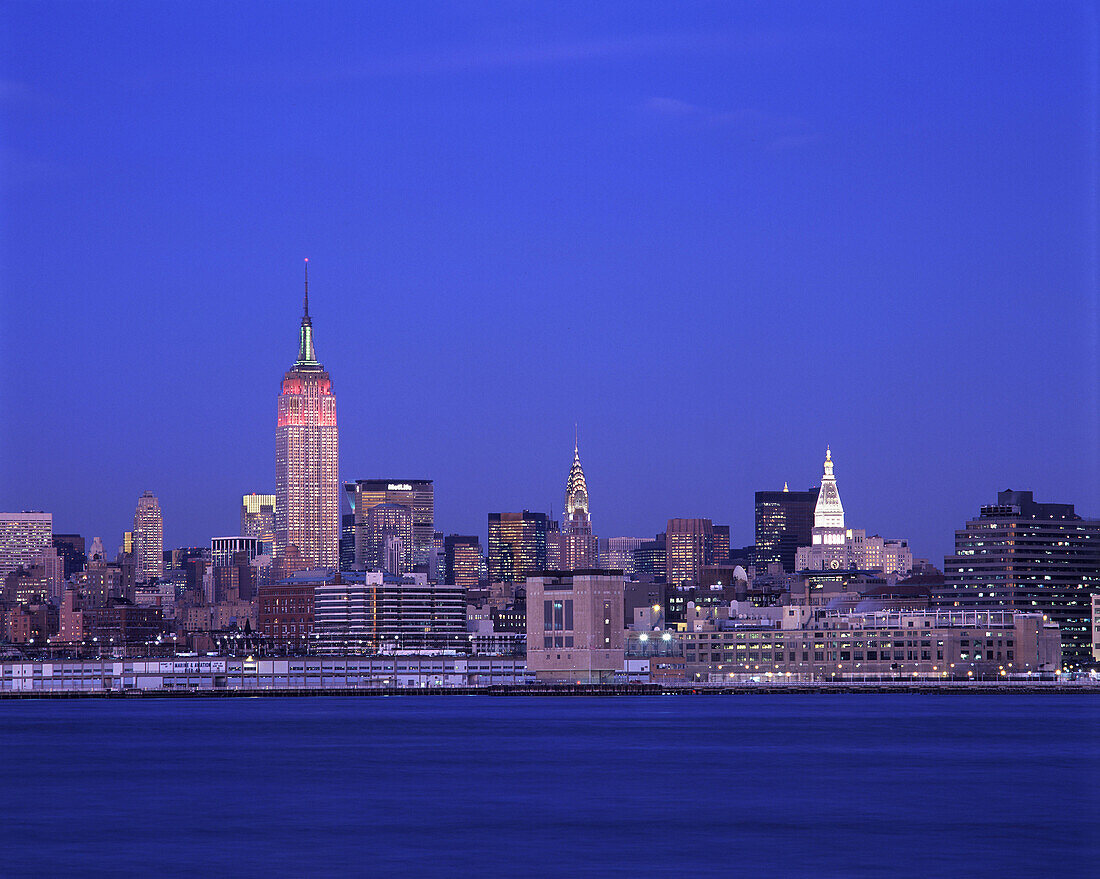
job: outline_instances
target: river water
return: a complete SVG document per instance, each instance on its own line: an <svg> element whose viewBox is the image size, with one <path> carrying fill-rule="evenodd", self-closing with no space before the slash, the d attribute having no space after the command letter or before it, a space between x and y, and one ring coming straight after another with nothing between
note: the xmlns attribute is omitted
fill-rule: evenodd
<svg viewBox="0 0 1100 879"><path fill-rule="evenodd" d="M0 876L287 876L760 877L1031 877L1100 875L1100 698L1087 695L929 695L846 694L579 698L446 696L10 701L0 703L0 786L6 801L0 820Z"/></svg>

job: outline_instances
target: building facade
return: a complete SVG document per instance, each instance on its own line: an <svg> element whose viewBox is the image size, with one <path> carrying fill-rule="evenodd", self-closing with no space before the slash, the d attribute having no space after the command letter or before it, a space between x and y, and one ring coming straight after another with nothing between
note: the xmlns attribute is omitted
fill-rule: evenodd
<svg viewBox="0 0 1100 879"><path fill-rule="evenodd" d="M365 513L364 538L361 542L361 552L357 560L360 570L381 570L397 576L412 571L414 554L413 515L409 506L393 503L372 505Z"/></svg>
<svg viewBox="0 0 1100 879"><path fill-rule="evenodd" d="M599 538L600 567L607 569L623 571L628 577L635 573L635 565L634 552L647 542L645 538L623 537L616 537L612 538Z"/></svg>
<svg viewBox="0 0 1100 879"><path fill-rule="evenodd" d="M264 547L260 538L247 536L228 536L228 537L211 538L211 562L214 567L227 566L235 563L243 557L249 563L262 553Z"/></svg>
<svg viewBox="0 0 1100 879"><path fill-rule="evenodd" d="M240 535L255 538L273 548L275 540L275 516L276 496L252 493L243 495L240 514Z"/></svg>
<svg viewBox="0 0 1100 879"><path fill-rule="evenodd" d="M142 583L162 578L164 573L164 559L163 522L158 500L149 490L139 498L133 521L132 551L136 581Z"/></svg>
<svg viewBox="0 0 1100 879"><path fill-rule="evenodd" d="M19 513L0 513L0 578L19 567L32 565L41 551L52 545L52 514L40 512L21 512Z"/></svg>
<svg viewBox="0 0 1100 879"><path fill-rule="evenodd" d="M667 581L668 555L666 533L657 534L652 541L643 541L634 552L634 573L637 577Z"/></svg>
<svg viewBox="0 0 1100 879"><path fill-rule="evenodd" d="M1059 624L1066 667L1076 670L1091 662L1091 595L1100 589L1100 520L1079 517L1072 504L1034 502L1032 491L999 491L996 504L983 506L978 517L967 522L965 529L955 532L955 554L945 558L944 585L933 590L934 605L945 609L964 608L1001 609L1043 613Z"/></svg>
<svg viewBox="0 0 1100 879"><path fill-rule="evenodd" d="M291 568L338 567L340 522L339 485L339 459L336 402L330 377L316 357L308 305L308 260L303 312L300 330L298 359L283 379L278 404L276 446L275 555L285 573L291 573Z"/></svg>
<svg viewBox="0 0 1100 879"><path fill-rule="evenodd" d="M675 518L668 520L666 532L666 578L668 583L678 586L695 584L699 582L703 568L713 558L714 546L713 526L710 519L687 519Z"/></svg>
<svg viewBox="0 0 1100 879"><path fill-rule="evenodd" d="M468 589L476 589L479 585L482 556L479 537L471 535L448 535L444 540L444 582Z"/></svg>
<svg viewBox="0 0 1100 879"><path fill-rule="evenodd" d="M622 575L605 570L591 569L570 572L544 572L527 578L527 667L539 680L585 681L606 680L622 672L624 656L623 600L624 584Z"/></svg>
<svg viewBox="0 0 1100 879"><path fill-rule="evenodd" d="M628 656L680 655L684 660L687 681L714 681L775 676L804 680L847 680L864 678L997 679L1055 672L1062 667L1060 638L1057 625L1041 614L1004 611L901 611L844 612L792 606L760 608L737 601L728 606L708 607L689 606L683 632L631 631L627 649Z"/></svg>
<svg viewBox="0 0 1100 879"><path fill-rule="evenodd" d="M525 511L517 513L488 513L488 573L491 582L512 582L521 581L531 573L547 569L547 538L549 519L545 513Z"/></svg>
<svg viewBox="0 0 1100 879"><path fill-rule="evenodd" d="M1100 663L1100 593L1094 593L1091 597L1091 624L1092 634L1091 638L1092 658L1094 664Z"/></svg>
<svg viewBox="0 0 1100 879"><path fill-rule="evenodd" d="M415 566L428 565L434 537L434 485L432 480L418 479L391 479L376 478L358 480L344 485L344 491L354 517L356 566L370 567L368 545L369 540L368 527L369 513L373 507L384 504L398 504L408 508L411 518L411 541L409 571Z"/></svg>
<svg viewBox="0 0 1100 879"><path fill-rule="evenodd" d="M815 488L805 491L790 491L785 484L783 491L756 491L755 496L755 546L753 563L760 572L767 571L769 564L779 564L786 573L793 573L796 569L796 554L799 547L811 545L814 513L818 498L819 489Z"/></svg>
<svg viewBox="0 0 1100 879"><path fill-rule="evenodd" d="M466 631L465 591L459 587L428 582L427 576L421 573L396 577L377 572L333 575L315 583L315 638L317 649L332 653L362 652L367 653L411 649L468 650L471 643Z"/></svg>
<svg viewBox="0 0 1100 879"><path fill-rule="evenodd" d="M53 544L62 558L63 568L63 575L65 579L82 570L87 562L85 537L78 534L53 534Z"/></svg>
<svg viewBox="0 0 1100 879"><path fill-rule="evenodd" d="M299 578L260 586L257 595L257 631L276 644L291 650L303 650L309 644L314 625L315 583Z"/></svg>

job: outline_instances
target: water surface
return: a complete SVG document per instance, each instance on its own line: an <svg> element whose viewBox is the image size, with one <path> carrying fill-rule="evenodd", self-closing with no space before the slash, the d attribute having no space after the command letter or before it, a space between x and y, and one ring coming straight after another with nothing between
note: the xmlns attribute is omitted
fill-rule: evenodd
<svg viewBox="0 0 1100 879"><path fill-rule="evenodd" d="M0 832L0 876L584 876L1029 877L1100 875L1098 698L1086 695L960 696L840 694L599 698L449 696L10 701L0 703L0 786L6 801Z"/></svg>

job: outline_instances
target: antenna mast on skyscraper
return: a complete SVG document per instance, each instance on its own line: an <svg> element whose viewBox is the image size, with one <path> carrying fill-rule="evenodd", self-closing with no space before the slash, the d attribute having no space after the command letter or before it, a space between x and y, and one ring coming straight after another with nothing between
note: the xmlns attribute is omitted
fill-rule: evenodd
<svg viewBox="0 0 1100 879"><path fill-rule="evenodd" d="M305 279L304 306L304 316L308 318L308 265L309 259L305 257L304 262Z"/></svg>

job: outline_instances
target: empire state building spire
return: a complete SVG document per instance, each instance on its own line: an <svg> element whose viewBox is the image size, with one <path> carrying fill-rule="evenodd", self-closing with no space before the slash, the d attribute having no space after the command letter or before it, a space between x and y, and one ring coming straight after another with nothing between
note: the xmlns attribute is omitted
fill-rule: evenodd
<svg viewBox="0 0 1100 879"><path fill-rule="evenodd" d="M308 309L308 258L305 258L305 286L303 308L303 316L301 321L299 351L296 368L307 367L322 368L316 358L312 333L312 324Z"/></svg>

